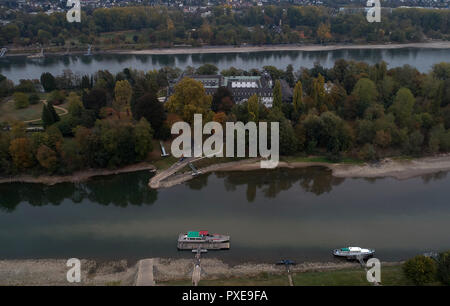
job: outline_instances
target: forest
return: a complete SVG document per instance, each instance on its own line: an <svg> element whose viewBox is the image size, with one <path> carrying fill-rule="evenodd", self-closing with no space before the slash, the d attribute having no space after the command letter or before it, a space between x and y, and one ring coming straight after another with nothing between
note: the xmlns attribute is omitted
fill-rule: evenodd
<svg viewBox="0 0 450 306"><path fill-rule="evenodd" d="M155 149L154 140L171 140L170 126L180 120L192 122L194 112L203 114L204 122L213 120L221 123L241 121L280 122L280 154L284 156L322 156L332 161L339 161L345 158L372 161L389 156L421 156L450 151L450 63L435 64L430 72L422 73L409 65L388 69L384 62L373 65L340 59L329 69L317 65L310 69L302 68L296 70L290 65L283 70L269 65L263 68L275 81L273 91L273 107L267 109L256 94L243 103L236 104L231 92L225 87L219 88L213 96L207 95L202 83L188 76L199 72L216 73L211 64L195 68L187 67L183 78L174 86L174 92L163 104L157 97L168 88L169 83L180 76L181 70L168 67L146 72L127 68L115 75L105 70L90 76L77 76L67 72L59 77L44 72L39 80L23 80L16 85L0 75L0 92L4 100L12 99L20 109L29 107L30 103L37 103L45 97L46 103L42 103L42 123L44 131L28 131L26 124L20 121L3 122L0 134L0 171L3 175L27 172L61 174L88 168L114 168L148 159L150 153ZM256 69L244 71L234 67L221 72L225 75L237 75L244 74L259 75L264 72ZM291 101L283 101L280 79L294 88ZM65 102L69 113L59 116L53 107Z"/></svg>

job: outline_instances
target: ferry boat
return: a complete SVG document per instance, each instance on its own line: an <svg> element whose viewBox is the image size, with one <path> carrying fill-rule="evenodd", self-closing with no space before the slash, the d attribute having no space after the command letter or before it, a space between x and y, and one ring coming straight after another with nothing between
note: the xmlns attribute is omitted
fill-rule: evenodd
<svg viewBox="0 0 450 306"><path fill-rule="evenodd" d="M333 250L333 255L337 257L343 257L349 259L366 258L370 257L374 255L375 251L374 249L366 249L358 247L344 247L346 248L342 248Z"/></svg>
<svg viewBox="0 0 450 306"><path fill-rule="evenodd" d="M225 243L230 241L230 236L218 234L211 234L207 231L188 231L190 232L180 234L178 240L179 243L196 243L194 244L203 243Z"/></svg>

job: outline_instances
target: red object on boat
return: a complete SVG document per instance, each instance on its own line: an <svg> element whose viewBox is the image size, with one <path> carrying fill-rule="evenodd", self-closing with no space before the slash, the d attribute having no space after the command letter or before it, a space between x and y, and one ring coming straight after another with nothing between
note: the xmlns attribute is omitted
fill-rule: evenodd
<svg viewBox="0 0 450 306"><path fill-rule="evenodd" d="M203 236L207 236L208 235L208 231L199 231L199 234Z"/></svg>

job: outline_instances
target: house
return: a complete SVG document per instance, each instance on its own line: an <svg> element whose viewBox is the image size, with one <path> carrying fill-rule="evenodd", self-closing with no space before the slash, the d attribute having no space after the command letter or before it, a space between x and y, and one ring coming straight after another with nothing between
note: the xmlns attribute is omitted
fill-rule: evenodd
<svg viewBox="0 0 450 306"><path fill-rule="evenodd" d="M255 94L259 96L263 104L267 107L272 107L273 99L273 83L269 74L264 74L261 76L235 76L225 77L221 75L193 75L189 77L201 82L205 89L206 94L211 95L215 94L219 87L227 87L233 95L235 103L239 104L248 100L251 96ZM175 84L173 84L169 90L169 95L173 93L173 88ZM178 81L185 77L182 75Z"/></svg>

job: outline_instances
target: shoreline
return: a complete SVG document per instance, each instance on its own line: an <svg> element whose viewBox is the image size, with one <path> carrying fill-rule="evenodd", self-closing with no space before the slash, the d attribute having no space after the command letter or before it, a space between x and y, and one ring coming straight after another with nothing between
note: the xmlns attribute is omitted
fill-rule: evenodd
<svg viewBox="0 0 450 306"><path fill-rule="evenodd" d="M153 49L139 50L112 50L106 51L103 53L112 54L150 55L165 55L188 54L230 53L266 52L271 51L333 51L340 50L363 49L391 49L414 48L441 49L450 49L450 41L437 41L435 42L411 43L401 44L397 43L387 44L345 44L323 45L316 44L300 45L274 45L252 46L234 47L236 46L218 46L198 47L186 48L188 47L176 48Z"/></svg>
<svg viewBox="0 0 450 306"><path fill-rule="evenodd" d="M112 170L106 169L91 169L74 172L73 174L67 175L41 175L37 176L27 175L21 175L9 177L0 177L0 184L15 183L35 183L49 185L53 185L61 183L76 183L80 182L85 181L91 178L101 176L105 176L128 173L148 170L152 171L156 170L155 166L151 164L144 162L139 163Z"/></svg>
<svg viewBox="0 0 450 306"><path fill-rule="evenodd" d="M370 49L393 49L412 48L435 49L450 49L450 41L428 41L430 42L410 43L362 44L346 44L340 43L327 45L315 44L302 44L265 45L257 46L250 45L244 46L214 46L192 47L179 47L146 49L139 50L131 49L113 49L101 50L93 53L93 55L109 54L126 55L166 55L189 54L233 53L267 52L274 51L334 51L339 50ZM17 53L10 53L5 55L5 57L26 56L32 54L37 50L31 48L28 52L24 51ZM53 52L50 51L46 54L54 56L64 56L68 54L59 51ZM86 51L74 51L68 55L84 55Z"/></svg>
<svg viewBox="0 0 450 306"><path fill-rule="evenodd" d="M412 160L396 160L387 158L375 164L366 164L359 165L340 163L312 162L294 162L279 161L277 168L287 168L291 169L311 167L316 166L325 167L331 170L333 176L343 178L379 178L390 177L399 180L403 180L426 175L450 171L450 154L442 154L438 156L417 158ZM198 169L202 175L213 172L242 171L249 171L262 170L260 166L260 162L253 159L215 164L202 168ZM175 174L165 177L160 172L158 176L152 177L149 181L149 187L154 189L167 188L186 182L194 178L190 173ZM158 177L164 178L158 181Z"/></svg>
<svg viewBox="0 0 450 306"><path fill-rule="evenodd" d="M65 259L7 259L0 261L0 285L30 285L34 286L51 285L75 285L79 286L116 285L135 285L139 271L139 265L140 261L131 263L126 260L117 260L105 262L87 259L81 259L81 283L69 284L66 279L67 268ZM234 278L251 277L266 273L281 275L287 274L285 267L266 262L256 263L243 263L235 265L228 264L217 258L201 258L201 268L204 274L201 279L211 280L223 278ZM157 285L164 282L190 279L195 259L152 258L154 279ZM345 269L361 269L360 262L339 261L329 262L303 262L291 267L292 273L333 271ZM401 262L381 262L385 266L394 266L402 263Z"/></svg>
<svg viewBox="0 0 450 306"><path fill-rule="evenodd" d="M312 167L316 166L328 168L332 171L332 175L336 177L347 178L379 178L390 177L399 180L403 180L426 175L450 171L450 153L435 156L418 158L410 160L398 160L387 158L375 164L356 164L299 161L279 161L277 168L285 168L292 169ZM157 169L154 165L147 162L142 162L120 168L111 170L107 169L97 169L81 170L69 175L41 175L37 176L29 175L21 175L9 177L0 177L0 184L17 183L33 183L49 185L53 185L61 183L73 183L82 182L94 177L106 176L150 170L148 171L156 171ZM250 159L214 164L198 169L202 175L213 172L248 171L262 170L259 159L253 158ZM154 189L167 188L180 184L195 178L190 172L177 174L173 173L167 176L161 175L165 171L158 171L156 175L149 180L149 187ZM156 182L152 180L162 177L162 179Z"/></svg>

